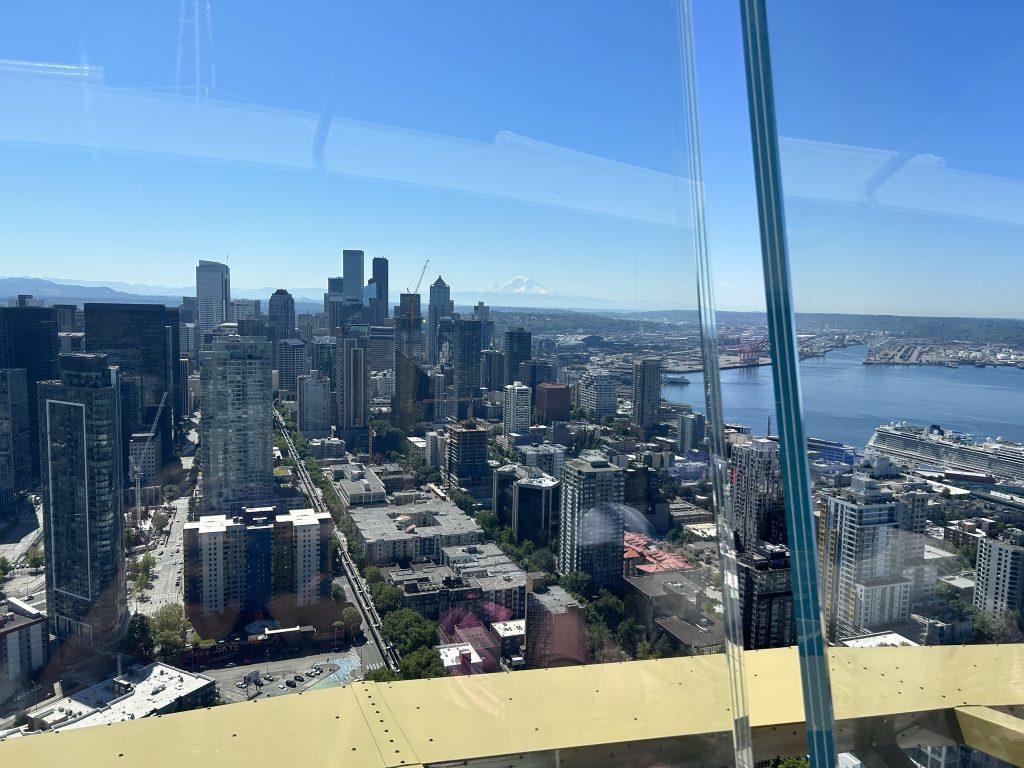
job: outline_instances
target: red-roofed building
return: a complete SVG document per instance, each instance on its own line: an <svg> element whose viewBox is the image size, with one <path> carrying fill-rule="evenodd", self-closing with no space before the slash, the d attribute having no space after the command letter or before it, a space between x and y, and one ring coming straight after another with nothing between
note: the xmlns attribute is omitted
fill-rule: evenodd
<svg viewBox="0 0 1024 768"><path fill-rule="evenodd" d="M623 566L625 577L667 571L689 570L696 567L680 555L660 549L648 536L634 532L625 532L624 537Z"/></svg>

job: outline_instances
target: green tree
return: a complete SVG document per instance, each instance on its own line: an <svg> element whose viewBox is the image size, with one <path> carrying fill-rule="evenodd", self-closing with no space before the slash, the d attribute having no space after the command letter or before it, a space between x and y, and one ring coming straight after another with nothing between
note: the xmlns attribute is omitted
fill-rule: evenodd
<svg viewBox="0 0 1024 768"><path fill-rule="evenodd" d="M373 450L375 454L399 453L403 455L406 451L406 440L405 435L401 430L394 427L388 422L383 420L374 420L371 424L373 430L374 440Z"/></svg>
<svg viewBox="0 0 1024 768"><path fill-rule="evenodd" d="M121 651L141 661L152 661L154 654L154 643L150 621L145 615L137 613L132 616L121 644Z"/></svg>
<svg viewBox="0 0 1024 768"><path fill-rule="evenodd" d="M644 641L644 629L631 618L625 618L619 623L615 633L617 642L626 652L635 657L637 656L639 647Z"/></svg>
<svg viewBox="0 0 1024 768"><path fill-rule="evenodd" d="M444 674L444 669L438 652L432 647L422 647L413 651L401 659L400 666L401 677L407 680L439 677Z"/></svg>
<svg viewBox="0 0 1024 768"><path fill-rule="evenodd" d="M404 657L419 648L432 648L437 642L436 624L410 609L401 609L389 613L382 618L381 632L383 636L389 643L393 644L400 655Z"/></svg>
<svg viewBox="0 0 1024 768"><path fill-rule="evenodd" d="M356 635L360 629L362 624L362 617L360 611L352 605L343 608L341 621L345 632L350 637Z"/></svg>
<svg viewBox="0 0 1024 768"><path fill-rule="evenodd" d="M575 571L567 574L562 578L560 583L565 589L578 597L586 597L590 590L591 578L586 572Z"/></svg>
<svg viewBox="0 0 1024 768"><path fill-rule="evenodd" d="M450 490L448 494L451 502L463 511L468 513L473 511L476 503L474 498L469 493L456 489ZM482 522L480 527L483 527Z"/></svg>
<svg viewBox="0 0 1024 768"><path fill-rule="evenodd" d="M383 617L390 612L398 610L402 607L402 602L403 592L400 588L380 582L376 582L369 586L369 591L374 605L378 613Z"/></svg>
<svg viewBox="0 0 1024 768"><path fill-rule="evenodd" d="M36 569L43 567L45 564L45 556L42 548L38 545L34 545L27 553L26 561L29 568Z"/></svg>
<svg viewBox="0 0 1024 768"><path fill-rule="evenodd" d="M588 606L588 619L594 613L604 625L610 629L618 627L623 618L623 601L602 588L599 594Z"/></svg>
<svg viewBox="0 0 1024 768"><path fill-rule="evenodd" d="M346 595L345 588L340 584L336 582L332 582L331 587L331 597L336 602L344 602L346 599Z"/></svg>
<svg viewBox="0 0 1024 768"><path fill-rule="evenodd" d="M157 511L152 515L151 522L151 530L155 532L162 531L167 525L169 521L168 515L162 511Z"/></svg>
<svg viewBox="0 0 1024 768"><path fill-rule="evenodd" d="M529 570L536 571L553 572L555 568L555 560L551 551L546 547L535 550L528 558L527 563Z"/></svg>
<svg viewBox="0 0 1024 768"><path fill-rule="evenodd" d="M177 497L178 491L178 487L173 484L165 484L161 490L162 497L165 503L169 503Z"/></svg>
<svg viewBox="0 0 1024 768"><path fill-rule="evenodd" d="M382 570L375 566L367 566L363 575L364 579L369 586L376 583L384 583L385 579Z"/></svg>
<svg viewBox="0 0 1024 768"><path fill-rule="evenodd" d="M368 681L379 682L390 682L402 679L385 667L381 667L365 672L364 679Z"/></svg>
<svg viewBox="0 0 1024 768"><path fill-rule="evenodd" d="M150 576L148 572L140 572L137 576L135 582L136 590L140 593L145 590L150 588L152 584Z"/></svg>
<svg viewBox="0 0 1024 768"><path fill-rule="evenodd" d="M490 539L496 538L500 525L497 515L492 510L484 510L477 513L474 518L477 523L482 529L486 537Z"/></svg>
<svg viewBox="0 0 1024 768"><path fill-rule="evenodd" d="M186 627L186 621L183 606L179 604L169 604L158 609L151 618L154 644L161 646L161 656L168 657L176 653L184 646Z"/></svg>
<svg viewBox="0 0 1024 768"><path fill-rule="evenodd" d="M152 572L156 565L156 559L150 552L146 552L139 560L139 579L144 579L147 581L151 580Z"/></svg>
<svg viewBox="0 0 1024 768"><path fill-rule="evenodd" d="M14 568L6 556L0 556L0 581L4 580Z"/></svg>

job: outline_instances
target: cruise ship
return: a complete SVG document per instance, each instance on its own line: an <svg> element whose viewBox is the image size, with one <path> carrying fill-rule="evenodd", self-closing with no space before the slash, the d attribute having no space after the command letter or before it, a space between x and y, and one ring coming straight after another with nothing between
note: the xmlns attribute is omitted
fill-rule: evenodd
<svg viewBox="0 0 1024 768"><path fill-rule="evenodd" d="M1000 438L977 441L971 435L944 430L938 425L923 427L900 422L877 427L868 442L867 449L887 456L900 463L915 465L920 464L941 466L945 468L990 474L997 478L1024 483L1024 444L1004 440Z"/></svg>

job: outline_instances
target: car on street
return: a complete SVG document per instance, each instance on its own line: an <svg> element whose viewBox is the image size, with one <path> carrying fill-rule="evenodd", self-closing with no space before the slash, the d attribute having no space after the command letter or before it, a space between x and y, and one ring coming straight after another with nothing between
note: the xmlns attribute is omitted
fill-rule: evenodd
<svg viewBox="0 0 1024 768"><path fill-rule="evenodd" d="M296 674L293 679L297 682L304 682L304 677L300 674Z"/></svg>
<svg viewBox="0 0 1024 768"><path fill-rule="evenodd" d="M278 685L278 688L284 690L282 689L286 689L286 685L283 683Z"/></svg>
<svg viewBox="0 0 1024 768"><path fill-rule="evenodd" d="M296 683L294 680L288 679L285 684L290 688L294 688L296 687Z"/></svg>
<svg viewBox="0 0 1024 768"><path fill-rule="evenodd" d="M263 679L269 682L269 681L273 681L273 677L270 673L266 673L263 675Z"/></svg>
<svg viewBox="0 0 1024 768"><path fill-rule="evenodd" d="M242 689L240 688L245 688L247 687L245 682L243 681L239 681L235 683L236 687Z"/></svg>

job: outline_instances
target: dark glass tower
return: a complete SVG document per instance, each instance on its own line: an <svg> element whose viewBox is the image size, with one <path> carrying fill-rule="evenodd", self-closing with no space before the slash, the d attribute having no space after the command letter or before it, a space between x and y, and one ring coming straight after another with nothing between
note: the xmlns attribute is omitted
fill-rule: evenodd
<svg viewBox="0 0 1024 768"><path fill-rule="evenodd" d="M452 346L453 382L457 407L457 418L466 418L473 407L478 396L481 383L481 321L477 320L460 319L455 321L452 336Z"/></svg>
<svg viewBox="0 0 1024 768"><path fill-rule="evenodd" d="M371 282L373 286L373 293L369 301L368 321L372 324L381 324L388 318L388 294L389 290L388 259L381 257L375 257L372 261L372 273Z"/></svg>
<svg viewBox="0 0 1024 768"><path fill-rule="evenodd" d="M47 611L51 630L60 642L74 641L104 652L115 649L128 619L123 543L122 482L120 455L120 400L117 368L109 366L106 354L64 354L60 356L60 380L41 382L38 386L38 404L42 449L41 454L46 562Z"/></svg>
<svg viewBox="0 0 1024 768"><path fill-rule="evenodd" d="M522 328L506 331L504 335L504 384L512 383L518 379L520 364L531 358L532 333Z"/></svg>
<svg viewBox="0 0 1024 768"><path fill-rule="evenodd" d="M39 381L53 379L58 376L58 355L59 351L58 324L53 308L27 307L0 307L0 368L25 368L29 402L35 404L37 396L37 385ZM40 446L38 412L35 407L31 407L29 416L30 458L30 478L34 485L40 475Z"/></svg>
<svg viewBox="0 0 1024 768"><path fill-rule="evenodd" d="M440 275L435 282L431 284L429 291L428 313L426 333L427 341L427 360L432 363L438 363L440 350L437 343L437 330L442 317L451 317L454 313L454 305L450 298L450 288Z"/></svg>
<svg viewBox="0 0 1024 768"><path fill-rule="evenodd" d="M26 373L24 369L0 369L0 518L14 511L19 495L29 490L30 480L30 405Z"/></svg>

